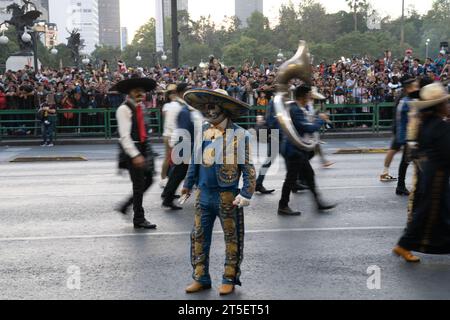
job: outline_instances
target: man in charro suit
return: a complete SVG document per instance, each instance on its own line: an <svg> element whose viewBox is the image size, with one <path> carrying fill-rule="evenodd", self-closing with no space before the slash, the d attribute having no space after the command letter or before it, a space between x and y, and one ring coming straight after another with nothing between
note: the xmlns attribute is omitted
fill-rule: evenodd
<svg viewBox="0 0 450 320"><path fill-rule="evenodd" d="M116 115L120 140L119 168L128 170L133 184L133 195L118 207L117 211L127 215L128 209L132 206L134 211L134 225L135 229L156 229L156 225L146 220L143 205L143 197L145 193L151 186L153 182L154 168L153 153L148 138L148 131L145 120L144 111L145 107L143 103L147 92L154 90L156 87L156 82L148 78L141 78L133 77L133 78L121 81L110 90L119 92L128 96L127 100L118 108Z"/></svg>
<svg viewBox="0 0 450 320"><path fill-rule="evenodd" d="M188 104L202 112L208 123L202 127L203 137L202 141L197 143L182 193L189 196L196 185L197 191L194 229L191 236L191 260L194 282L186 289L186 293L196 293L211 288L211 280L209 272L209 255L215 218L219 218L225 235L226 257L222 284L219 290L220 295L228 295L234 292L236 285L241 285L240 278L241 272L240 267L243 257L244 226L243 207L249 206L256 187L256 172L250 157L250 134L232 122L250 108L248 105L231 97L223 90L189 90L183 97ZM243 188L239 190L239 184L242 175L243 181Z"/></svg>

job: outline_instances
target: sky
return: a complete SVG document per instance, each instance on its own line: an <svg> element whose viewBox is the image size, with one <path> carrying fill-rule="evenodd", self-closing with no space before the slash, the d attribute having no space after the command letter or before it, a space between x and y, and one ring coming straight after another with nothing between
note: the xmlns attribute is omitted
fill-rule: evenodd
<svg viewBox="0 0 450 320"><path fill-rule="evenodd" d="M147 21L155 15L155 0L121 0L121 14L122 26L127 27L129 32L129 39L131 40L136 30ZM201 16L206 16L211 15L212 19L218 22L222 21L225 16L232 16L234 13L234 0L189 0L189 9L191 16L195 19ZM397 17L401 15L402 0L370 0L374 7L383 15L389 15L393 17ZM286 4L291 1L295 4L299 4L302 0L264 0L264 13L272 21L276 21L278 16L279 8L282 4ZM349 10L345 0L317 0L325 6L328 12L333 13L342 10ZM421 13L425 13L431 8L432 0L405 0L405 4L406 8L413 6Z"/></svg>

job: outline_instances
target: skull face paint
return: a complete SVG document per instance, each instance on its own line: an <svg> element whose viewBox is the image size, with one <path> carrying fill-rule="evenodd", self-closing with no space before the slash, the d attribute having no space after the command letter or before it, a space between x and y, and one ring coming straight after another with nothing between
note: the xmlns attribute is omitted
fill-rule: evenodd
<svg viewBox="0 0 450 320"><path fill-rule="evenodd" d="M213 125L217 125L221 123L226 119L226 115L220 107L216 105L205 105L204 111L203 114L207 121Z"/></svg>

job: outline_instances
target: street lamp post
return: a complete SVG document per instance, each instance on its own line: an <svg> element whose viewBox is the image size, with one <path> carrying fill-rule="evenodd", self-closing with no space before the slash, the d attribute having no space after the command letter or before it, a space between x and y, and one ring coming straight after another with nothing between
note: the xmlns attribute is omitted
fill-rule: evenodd
<svg viewBox="0 0 450 320"><path fill-rule="evenodd" d="M426 58L425 56L426 60L429 56L429 45L431 41L430 39L427 39L426 44Z"/></svg>
<svg viewBox="0 0 450 320"><path fill-rule="evenodd" d="M178 20L178 9L177 0L171 0L171 12L172 34L172 52L173 66L174 68L178 68L179 64L179 51L180 45L179 41Z"/></svg>
<svg viewBox="0 0 450 320"><path fill-rule="evenodd" d="M404 27L405 14L405 0L402 0L402 10L401 27L401 47L405 46L404 45L405 39Z"/></svg>
<svg viewBox="0 0 450 320"><path fill-rule="evenodd" d="M163 53L161 57L162 61L166 61L168 59L167 55L163 52Z"/></svg>
<svg viewBox="0 0 450 320"><path fill-rule="evenodd" d="M2 35L1 37L0 35L0 45L7 45L9 43L9 39L5 34L3 30Z"/></svg>
<svg viewBox="0 0 450 320"><path fill-rule="evenodd" d="M279 49L279 53L277 55L277 61L281 66L281 64L284 60L285 58L284 54L283 54L281 49Z"/></svg>

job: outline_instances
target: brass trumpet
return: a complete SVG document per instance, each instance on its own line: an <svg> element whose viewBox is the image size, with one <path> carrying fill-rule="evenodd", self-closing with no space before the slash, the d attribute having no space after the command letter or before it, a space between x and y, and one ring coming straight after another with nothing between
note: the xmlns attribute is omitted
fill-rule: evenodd
<svg viewBox="0 0 450 320"><path fill-rule="evenodd" d="M280 127L294 145L299 148L308 151L312 151L316 148L320 141L319 133L314 134L312 137L302 137L298 132L292 122L290 115L290 105L286 103L288 99L289 91L289 82L293 79L299 79L307 84L311 84L312 69L311 64L311 60L308 48L305 41L300 41L298 50L294 57L284 63L279 69L276 81L277 85L277 92L274 101L274 105L276 116L280 124Z"/></svg>

